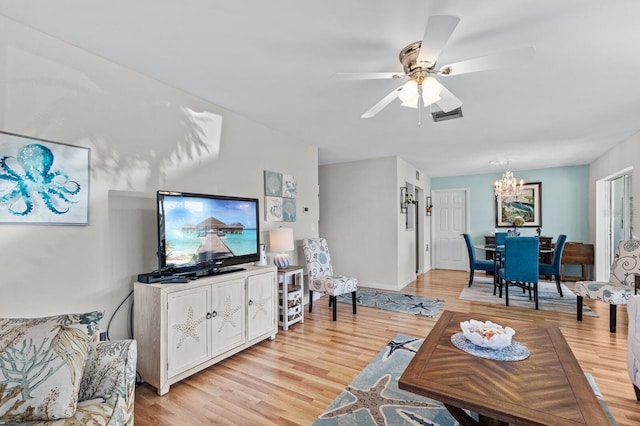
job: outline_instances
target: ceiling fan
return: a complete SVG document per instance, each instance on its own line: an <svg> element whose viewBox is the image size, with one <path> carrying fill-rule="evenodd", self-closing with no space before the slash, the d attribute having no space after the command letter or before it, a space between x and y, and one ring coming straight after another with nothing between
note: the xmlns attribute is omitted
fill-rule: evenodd
<svg viewBox="0 0 640 426"><path fill-rule="evenodd" d="M399 97L402 102L402 106L418 108L419 114L423 107L435 104L444 112L449 112L461 107L462 101L441 84L435 77L444 77L505 67L521 64L527 62L533 58L535 51L533 47L528 47L477 58L452 63L436 68L437 60L460 20L457 16L435 15L429 17L422 40L409 44L400 51L399 58L405 73L391 72L363 73L340 73L336 75L339 79L354 80L379 79L408 79L404 84L396 88L363 114L360 118L369 118L373 117Z"/></svg>

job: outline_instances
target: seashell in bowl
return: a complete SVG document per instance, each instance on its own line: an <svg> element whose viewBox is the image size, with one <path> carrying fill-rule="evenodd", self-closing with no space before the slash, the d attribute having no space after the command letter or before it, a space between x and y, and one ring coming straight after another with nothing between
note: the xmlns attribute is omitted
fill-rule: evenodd
<svg viewBox="0 0 640 426"><path fill-rule="evenodd" d="M510 327L503 327L490 321L483 322L471 319L473 320L465 321L460 323L461 330L466 338L474 344L481 347L493 349L500 349L510 345L512 340L512 336L515 334L515 330Z"/></svg>

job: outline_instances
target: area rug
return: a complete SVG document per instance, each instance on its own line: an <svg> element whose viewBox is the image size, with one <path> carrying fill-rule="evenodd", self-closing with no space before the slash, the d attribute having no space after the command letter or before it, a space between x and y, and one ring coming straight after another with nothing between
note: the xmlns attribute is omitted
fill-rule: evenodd
<svg viewBox="0 0 640 426"><path fill-rule="evenodd" d="M555 282L549 282L541 281L538 283L539 305L540 310L560 312L576 316L576 308L577 298L573 292L565 285L561 283L563 297L560 297ZM503 287L503 297L499 298L497 294L493 296L493 282L492 278L482 278L478 280L475 278L471 287L465 286L460 294L459 299L477 302L505 305L504 292ZM509 305L512 306L535 309L534 301L529 300L528 292L523 293L521 288L514 287L510 287L509 292ZM599 316L583 303L583 315L594 317Z"/></svg>
<svg viewBox="0 0 640 426"><path fill-rule="evenodd" d="M399 334L381 350L371 363L355 378L327 409L313 424L314 426L345 425L427 425L454 426L458 424L440 402L398 389L398 380L422 343L422 339ZM586 373L587 378L603 408L611 420L611 424L616 425L592 377Z"/></svg>
<svg viewBox="0 0 640 426"><path fill-rule="evenodd" d="M435 317L444 305L444 300L430 298L406 294L386 292L369 289L358 289L356 296L356 301L357 305L369 307L373 307L396 312L401 312L430 317ZM337 299L340 303L352 304L352 299L351 292L343 295L338 296Z"/></svg>

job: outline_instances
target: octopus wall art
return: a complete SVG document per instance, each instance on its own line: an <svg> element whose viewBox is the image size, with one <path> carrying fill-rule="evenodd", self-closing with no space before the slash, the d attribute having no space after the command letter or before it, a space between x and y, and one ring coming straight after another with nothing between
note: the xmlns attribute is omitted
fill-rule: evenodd
<svg viewBox="0 0 640 426"><path fill-rule="evenodd" d="M21 137L2 133L0 137L0 221L4 222L87 223L87 198L85 194L88 192L88 149Z"/></svg>

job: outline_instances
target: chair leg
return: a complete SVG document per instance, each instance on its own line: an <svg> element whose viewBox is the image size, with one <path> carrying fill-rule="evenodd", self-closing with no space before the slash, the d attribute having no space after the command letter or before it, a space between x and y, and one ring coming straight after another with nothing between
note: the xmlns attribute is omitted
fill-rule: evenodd
<svg viewBox="0 0 640 426"><path fill-rule="evenodd" d="M539 308L538 288L538 283L536 282L534 283L533 284L533 289L535 304L535 309L538 310Z"/></svg>
<svg viewBox="0 0 640 426"><path fill-rule="evenodd" d="M506 280L504 280L505 290L505 298L506 306L509 306L508 290L509 286L509 282Z"/></svg>
<svg viewBox="0 0 640 426"><path fill-rule="evenodd" d="M610 332L612 333L616 333L616 321L617 305L611 303L610 308Z"/></svg>
<svg viewBox="0 0 640 426"><path fill-rule="evenodd" d="M352 309L354 316L356 313L356 291L353 291L352 294Z"/></svg>
<svg viewBox="0 0 640 426"><path fill-rule="evenodd" d="M578 295L577 298L577 321L582 321L583 311L583 297Z"/></svg>
<svg viewBox="0 0 640 426"><path fill-rule="evenodd" d="M337 319L337 303L336 296L330 296L330 305L332 302L333 310L333 321L336 321Z"/></svg>
<svg viewBox="0 0 640 426"><path fill-rule="evenodd" d="M561 298L562 297L563 297L562 289L561 288L560 275L555 275L555 278L558 292Z"/></svg>
<svg viewBox="0 0 640 426"><path fill-rule="evenodd" d="M312 312L313 300L313 291L311 290L309 290L309 310L310 314Z"/></svg>
<svg viewBox="0 0 640 426"><path fill-rule="evenodd" d="M471 287L473 280L474 274L474 270L472 267L470 270L470 275L468 285L468 287Z"/></svg>

